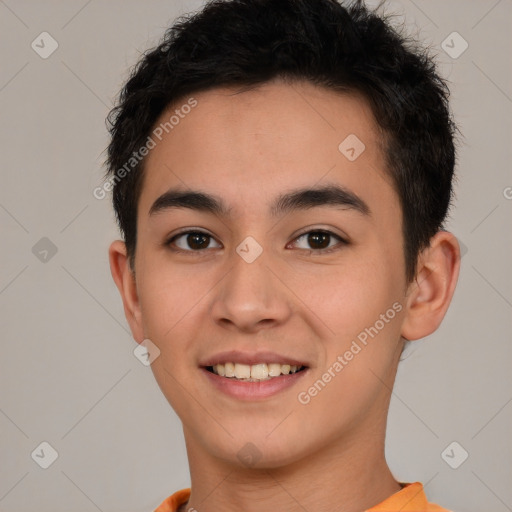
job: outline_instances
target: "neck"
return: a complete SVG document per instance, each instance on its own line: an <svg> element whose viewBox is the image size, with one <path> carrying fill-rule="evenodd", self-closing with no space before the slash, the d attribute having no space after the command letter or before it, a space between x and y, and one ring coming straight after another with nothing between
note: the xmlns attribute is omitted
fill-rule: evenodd
<svg viewBox="0 0 512 512"><path fill-rule="evenodd" d="M189 511L211 512L221 510L243 510L247 512L266 510L286 510L290 512L301 512L305 510L328 511L359 512L376 505L401 488L390 472L384 457L384 437L385 425L373 425L366 429L359 428L356 433L346 435L323 449L307 455L292 463L278 467L256 469L242 467L219 459L204 451L199 443L195 442L185 429L190 468L192 493L188 504L180 510Z"/></svg>

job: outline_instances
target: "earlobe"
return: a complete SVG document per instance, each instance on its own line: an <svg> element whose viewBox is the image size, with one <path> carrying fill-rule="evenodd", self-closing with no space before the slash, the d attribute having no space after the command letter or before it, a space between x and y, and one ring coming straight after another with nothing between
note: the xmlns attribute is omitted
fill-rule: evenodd
<svg viewBox="0 0 512 512"><path fill-rule="evenodd" d="M109 258L111 273L114 281L121 295L123 303L125 315L131 330L134 338L137 343L141 343L144 339L141 318L141 314L136 285L135 276L130 267L129 260L127 254L125 242L116 239L111 245L109 249Z"/></svg>
<svg viewBox="0 0 512 512"><path fill-rule="evenodd" d="M444 317L453 296L459 273L460 265L460 249L456 237L451 233L444 231L440 231L430 239L430 246L421 253L418 259L418 265L416 277L409 286L406 303L406 313L401 334L404 338L411 341L427 336L436 330Z"/></svg>

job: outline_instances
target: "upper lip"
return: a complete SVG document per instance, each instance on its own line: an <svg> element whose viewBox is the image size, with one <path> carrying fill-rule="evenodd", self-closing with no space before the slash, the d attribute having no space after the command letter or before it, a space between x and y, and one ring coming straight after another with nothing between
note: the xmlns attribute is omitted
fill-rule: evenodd
<svg viewBox="0 0 512 512"><path fill-rule="evenodd" d="M206 358L200 362L200 366L203 367L213 366L217 364L223 364L227 362L237 363L249 365L264 363L270 363L287 364L301 366L308 366L303 362L293 357L268 351L248 352L243 352L234 350L218 353Z"/></svg>

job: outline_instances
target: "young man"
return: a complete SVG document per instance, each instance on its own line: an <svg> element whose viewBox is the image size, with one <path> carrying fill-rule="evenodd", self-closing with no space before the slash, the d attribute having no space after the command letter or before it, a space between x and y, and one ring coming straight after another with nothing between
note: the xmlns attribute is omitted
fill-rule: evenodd
<svg viewBox="0 0 512 512"><path fill-rule="evenodd" d="M429 57L359 1L346 8L333 0L219 0L169 29L161 45L144 56L122 91L118 107L112 112L108 166L115 210L124 238L110 246L110 265L135 340L147 347L157 383L183 423L191 476L191 489L181 490L164 501L156 511L344 511L444 511L427 500L421 483L398 483L384 458L386 417L397 367L405 341L425 337L437 329L447 310L458 278L460 254L455 236L441 229L450 204L455 157L453 125L447 103L448 92Z"/></svg>

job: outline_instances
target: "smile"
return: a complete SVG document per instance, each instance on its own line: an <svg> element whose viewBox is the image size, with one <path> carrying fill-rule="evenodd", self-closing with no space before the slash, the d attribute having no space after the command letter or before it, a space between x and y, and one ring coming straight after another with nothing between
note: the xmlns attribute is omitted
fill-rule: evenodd
<svg viewBox="0 0 512 512"><path fill-rule="evenodd" d="M294 374L304 370L306 366L299 366L294 364L266 363L262 363L250 365L240 363L226 362L224 363L206 367L207 370L217 375L243 382L257 382L269 380L284 375Z"/></svg>

